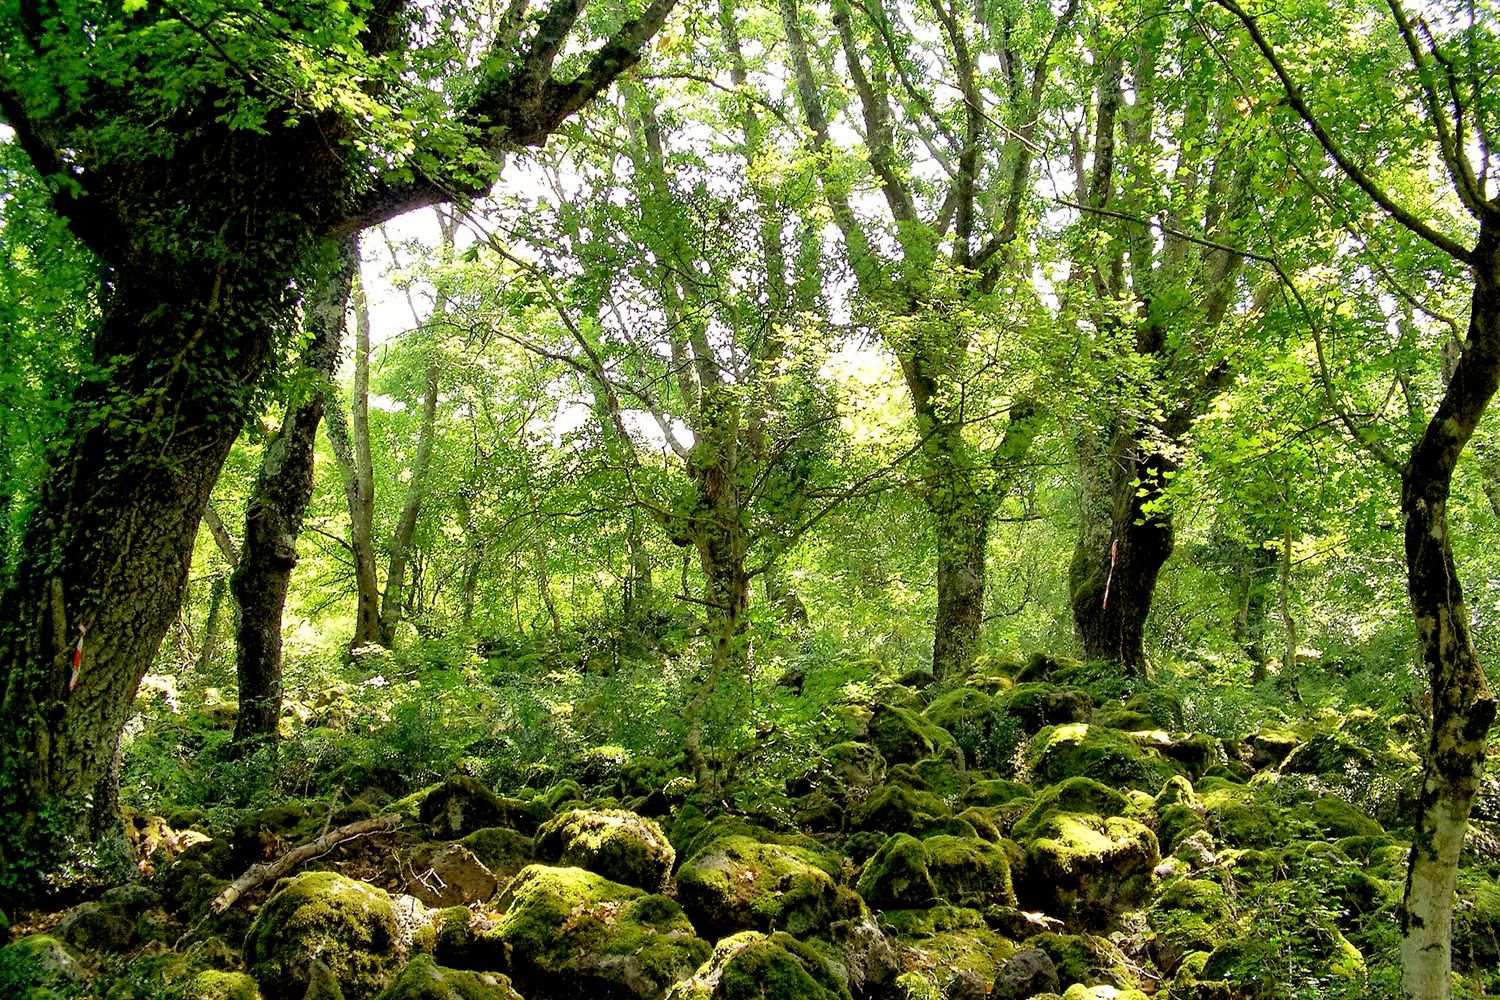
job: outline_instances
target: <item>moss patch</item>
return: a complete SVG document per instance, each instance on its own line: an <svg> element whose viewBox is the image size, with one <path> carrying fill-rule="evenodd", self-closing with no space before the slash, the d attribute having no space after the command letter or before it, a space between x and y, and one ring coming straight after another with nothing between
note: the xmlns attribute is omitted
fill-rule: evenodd
<svg viewBox="0 0 1500 1000"><path fill-rule="evenodd" d="M1114 788L1137 788L1154 794L1176 770L1155 750L1144 750L1129 736L1116 730L1079 724L1058 726L1042 730L1031 741L1028 752L1028 761L1037 784L1050 784L1078 776L1088 777Z"/></svg>
<svg viewBox="0 0 1500 1000"><path fill-rule="evenodd" d="M536 837L535 848L538 860L587 869L610 880L654 892L662 891L677 855L657 822L623 810L573 810L566 811L543 824Z"/></svg>
<svg viewBox="0 0 1500 1000"><path fill-rule="evenodd" d="M858 909L857 902L844 898L836 884L829 859L805 848L764 842L746 835L729 835L711 841L680 867L677 875L678 899L704 934L715 938L743 930L771 931L772 927L800 935L815 932Z"/></svg>
<svg viewBox="0 0 1500 1000"><path fill-rule="evenodd" d="M1090 928L1106 928L1118 914L1141 904L1149 895L1153 870L1160 860L1157 837L1141 823L1122 817L1102 817L1092 814L1056 812L1046 816L1027 848L1025 875L1020 891L1024 905Z"/></svg>
<svg viewBox="0 0 1500 1000"><path fill-rule="evenodd" d="M308 872L282 881L258 914L245 940L246 969L257 979L269 1000L299 1000L308 988L311 963L316 957L328 967L348 1000L363 1000L382 989L404 960L405 944L395 909L389 896L382 890L332 872Z"/></svg>
<svg viewBox="0 0 1500 1000"><path fill-rule="evenodd" d="M492 973L450 969L437 965L430 955L422 955L412 960L388 987L379 994L377 1000L524 1000L512 987L507 976Z"/></svg>
<svg viewBox="0 0 1500 1000"><path fill-rule="evenodd" d="M908 709L882 704L877 707L869 725L870 739L888 763L912 763L925 757L953 754L958 747L952 735L932 721Z"/></svg>
<svg viewBox="0 0 1500 1000"><path fill-rule="evenodd" d="M864 867L858 886L861 895L872 908L881 909L924 907L938 901L961 906L1015 905L1015 895L1012 887L1009 858L999 846L981 839L939 836L920 841L906 834L897 834L891 838Z"/></svg>

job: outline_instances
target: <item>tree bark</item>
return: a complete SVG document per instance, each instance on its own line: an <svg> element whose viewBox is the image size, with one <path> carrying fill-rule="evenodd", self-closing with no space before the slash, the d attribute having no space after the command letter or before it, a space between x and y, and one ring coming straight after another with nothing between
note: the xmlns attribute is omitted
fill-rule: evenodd
<svg viewBox="0 0 1500 1000"><path fill-rule="evenodd" d="M436 421L441 365L435 358L427 368L421 428L401 514L391 539L389 560L379 615L379 642L388 648L394 645L396 627L402 619L404 590L411 543L423 501L426 497L433 444L436 434Z"/></svg>
<svg viewBox="0 0 1500 1000"><path fill-rule="evenodd" d="M374 481L368 421L370 330L368 304L361 282L356 280L351 292L355 318L354 376L350 404L350 419L346 423L341 406L328 408L327 434L342 475L350 520L350 546L356 582L356 614L354 631L349 643L350 650L381 642L380 598L373 538L374 510Z"/></svg>
<svg viewBox="0 0 1500 1000"><path fill-rule="evenodd" d="M386 182L388 149L365 149L370 133L335 100L327 111L311 111L261 80L280 80L282 44L252 40L232 87L201 78L174 98L140 82L171 71L163 52L231 73L208 30L149 5L126 20L103 8L83 24L68 5L34 0L0 12L0 114L39 173L54 178L54 205L76 235L108 266L102 321L92 344L92 364L71 394L66 427L51 440L34 514L25 526L23 551L0 592L0 804L10 821L0 848L0 895L57 885L58 861L78 844L118 842L116 748L139 683L179 612L200 520L223 462L257 403L257 387L294 318L294 280L307 277L319 241L353 234L410 209L488 190L502 149L537 144L638 60L645 42L659 29L675 0L658 0L616 29L566 81L553 78L552 68L575 23L562 8L525 42L503 34L457 115L476 138L464 151L417 149L413 180ZM404 47L405 3L392 0L335 25L376 59ZM343 51L312 52L312 73ZM140 44L157 31L160 44Z"/></svg>
<svg viewBox="0 0 1500 1000"><path fill-rule="evenodd" d="M297 561L296 543L313 490L316 435L324 411L327 383L336 373L351 285L359 262L357 241L351 238L338 242L329 274L306 300L304 324L313 337L300 362L317 380L310 398L290 404L280 429L264 446L261 465L246 508L243 550L229 582L235 600L236 654L240 706L232 742L243 749L259 743L275 748L282 705L282 615L291 575Z"/></svg>
<svg viewBox="0 0 1500 1000"><path fill-rule="evenodd" d="M967 496L958 499L971 502L953 504L950 509L937 508L934 512L938 538L936 548L936 579L937 603L934 620L933 676L940 680L951 675L961 675L978 652L984 605L986 577L986 553L991 506L980 498Z"/></svg>
<svg viewBox="0 0 1500 1000"><path fill-rule="evenodd" d="M1466 347L1445 395L1405 466L1401 496L1409 595L1432 694L1432 726L1420 791L1403 903L1401 952L1404 991L1417 1000L1447 1000L1450 990L1453 893L1469 817L1483 770L1487 738L1496 715L1496 701L1475 647L1450 540L1446 509L1454 467L1500 382L1500 222L1485 216L1470 266L1475 279Z"/></svg>
<svg viewBox="0 0 1500 1000"><path fill-rule="evenodd" d="M1117 662L1131 674L1144 675L1149 670L1144 650L1144 625L1149 614L1156 580L1175 543L1172 525L1166 514L1147 505L1161 496L1170 462L1160 453L1141 454L1135 435L1118 426L1103 442L1099 433L1088 429L1079 434L1080 480L1080 530L1069 569L1069 588L1075 626L1086 659Z"/></svg>

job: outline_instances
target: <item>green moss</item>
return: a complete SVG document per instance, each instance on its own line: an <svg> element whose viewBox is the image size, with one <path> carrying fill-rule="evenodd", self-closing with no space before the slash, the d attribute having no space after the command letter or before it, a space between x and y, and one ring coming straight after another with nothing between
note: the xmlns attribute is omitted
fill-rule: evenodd
<svg viewBox="0 0 1500 1000"><path fill-rule="evenodd" d="M661 891L674 864L676 855L666 835L654 821L623 810L573 809L560 814L541 826L534 842L537 860L588 869L613 881L655 892Z"/></svg>
<svg viewBox="0 0 1500 1000"><path fill-rule="evenodd" d="M412 960L388 987L378 995L377 1000L522 1000L521 996L512 988L508 977L492 973L450 969L437 965L431 956L423 955Z"/></svg>
<svg viewBox="0 0 1500 1000"><path fill-rule="evenodd" d="M1107 939L1092 935L1078 935L1047 932L1029 938L1026 946L1038 948L1048 954L1057 970L1061 986L1068 987L1078 983L1087 986L1105 985L1120 989L1134 989L1140 985L1129 961L1123 953Z"/></svg>
<svg viewBox="0 0 1500 1000"><path fill-rule="evenodd" d="M989 926L980 910L940 904L928 908L920 909L892 909L880 911L877 924L883 933L898 937L912 939L927 937L957 931L977 931L985 929Z"/></svg>
<svg viewBox="0 0 1500 1000"><path fill-rule="evenodd" d="M941 1000L943 993L929 976L920 972L913 971L903 973L894 980L892 988L894 1000Z"/></svg>
<svg viewBox="0 0 1500 1000"><path fill-rule="evenodd" d="M955 819L966 823L973 831L968 836L975 836L994 843L998 842L1002 835L997 817L990 810L979 807L971 806L959 814Z"/></svg>
<svg viewBox="0 0 1500 1000"><path fill-rule="evenodd" d="M1015 905L1015 896L1011 881L1009 856L999 846L979 839L939 836L919 841L907 834L897 834L865 865L858 886L861 895L873 909L924 907L937 900L960 906Z"/></svg>
<svg viewBox="0 0 1500 1000"><path fill-rule="evenodd" d="M1378 837L1384 833L1379 823L1372 819L1350 804L1335 796L1323 795L1312 803L1308 817L1324 835L1334 839L1349 837Z"/></svg>
<svg viewBox="0 0 1500 1000"><path fill-rule="evenodd" d="M983 806L999 806L1031 795L1031 791L1028 787L1017 782L1001 779L988 779L973 782L964 796L964 803Z"/></svg>
<svg viewBox="0 0 1500 1000"><path fill-rule="evenodd" d="M1218 840L1232 847L1253 848L1269 848L1285 837L1281 810L1260 800L1252 789L1206 778L1199 786L1205 811L1205 820L1209 829Z"/></svg>
<svg viewBox="0 0 1500 1000"><path fill-rule="evenodd" d="M883 704L877 707L869 725L871 742L877 747L888 763L912 763L925 757L955 753L957 745L952 735L933 722L908 709Z"/></svg>
<svg viewBox="0 0 1500 1000"><path fill-rule="evenodd" d="M1153 793L1176 771L1156 750L1144 750L1128 736L1118 731L1094 726L1076 724L1058 726L1042 730L1031 741L1028 751L1028 760L1036 783L1049 784L1077 776L1089 777L1113 788L1137 788Z"/></svg>
<svg viewBox="0 0 1500 1000"><path fill-rule="evenodd" d="M85 974L76 953L62 942L50 936L38 934L20 938L0 949L0 997L27 997L30 991L69 990L84 980Z"/></svg>
<svg viewBox="0 0 1500 1000"><path fill-rule="evenodd" d="M1057 812L1091 814L1104 817L1125 815L1129 806L1127 798L1116 790L1088 777L1073 777L1044 789L1036 795L1028 811L1015 823L1012 833L1017 840L1025 841L1032 839L1047 816Z"/></svg>
<svg viewBox="0 0 1500 1000"><path fill-rule="evenodd" d="M1061 687L1048 683L1030 682L1020 683L994 698L995 708L1017 719L1025 732L1034 733L1047 726L1088 721L1096 703L1091 695L1079 688Z"/></svg>
<svg viewBox="0 0 1500 1000"><path fill-rule="evenodd" d="M332 872L311 872L282 881L263 906L247 934L244 951L247 969L259 982L270 1000L299 1000L308 987L310 964L317 957L329 968L348 1000L363 1000L379 991L401 965L405 948L398 919L390 899L383 890Z"/></svg>
<svg viewBox="0 0 1500 1000"><path fill-rule="evenodd" d="M534 847L534 841L507 827L487 827L475 831L461 839L460 843L500 878L512 876L528 863Z"/></svg>
<svg viewBox="0 0 1500 1000"><path fill-rule="evenodd" d="M1458 905L1455 912L1453 939L1454 964L1461 972L1500 968L1500 883L1473 872L1464 872L1458 893Z"/></svg>
<svg viewBox="0 0 1500 1000"><path fill-rule="evenodd" d="M555 813L565 802L583 802L587 800L587 794L578 782L571 779L565 779L554 784L534 798L533 803L545 808L550 813Z"/></svg>
<svg viewBox="0 0 1500 1000"><path fill-rule="evenodd" d="M1161 809L1156 831L1160 847L1164 853L1172 853L1183 838L1206 828L1204 820L1198 811L1187 805L1178 803L1169 805Z"/></svg>
<svg viewBox="0 0 1500 1000"><path fill-rule="evenodd" d="M806 848L766 842L744 835L728 835L709 842L681 866L677 874L678 897L698 928L715 938L743 930L770 931L773 927L801 935L816 931L847 914L850 904L839 892L830 859Z"/></svg>
<svg viewBox="0 0 1500 1000"><path fill-rule="evenodd" d="M967 785L967 774L956 765L957 756L939 758L935 757L921 759L911 766L915 773L925 785L926 789L947 800L956 799L964 793Z"/></svg>
<svg viewBox="0 0 1500 1000"><path fill-rule="evenodd" d="M484 933L487 940L499 943L498 953L510 956L509 968L523 994L532 1000L558 996L576 997L578 987L603 995L663 992L671 982L687 977L710 955L711 947L695 935L692 925L675 901L613 882L580 868L551 868L535 865L524 868L498 901L505 909L496 928Z"/></svg>
<svg viewBox="0 0 1500 1000"><path fill-rule="evenodd" d="M1049 814L1036 830L1036 836L1028 846L1022 897L1024 905L1092 927L1105 928L1119 913L1140 905L1149 895L1153 871L1160 859L1156 836L1141 824L1128 818L1057 812Z"/></svg>
<svg viewBox="0 0 1500 1000"><path fill-rule="evenodd" d="M807 945L781 932L769 936L749 930L729 937L718 943L710 957L689 980L674 985L663 1000L845 1000L849 1000L848 990L830 971L826 962Z"/></svg>
<svg viewBox="0 0 1500 1000"><path fill-rule="evenodd" d="M858 815L855 826L860 830L888 832L922 830L951 815L951 811L941 798L929 792L915 791L901 785L891 784L883 786L872 793Z"/></svg>
<svg viewBox="0 0 1500 1000"><path fill-rule="evenodd" d="M944 984L960 971L973 971L990 981L1015 950L1013 943L991 929L978 909L938 905L929 909L884 911L878 920L882 931L899 942L914 964L928 972L934 981Z"/></svg>
<svg viewBox="0 0 1500 1000"><path fill-rule="evenodd" d="M262 995L256 981L246 973L209 969L197 973L173 996L179 996L186 1000L262 1000Z"/></svg>
<svg viewBox="0 0 1500 1000"><path fill-rule="evenodd" d="M1174 731L1181 731L1184 727L1183 703L1181 697L1171 690L1159 687L1152 687L1138 691L1127 700L1124 707L1128 711L1139 713L1149 718L1152 724L1150 728Z"/></svg>

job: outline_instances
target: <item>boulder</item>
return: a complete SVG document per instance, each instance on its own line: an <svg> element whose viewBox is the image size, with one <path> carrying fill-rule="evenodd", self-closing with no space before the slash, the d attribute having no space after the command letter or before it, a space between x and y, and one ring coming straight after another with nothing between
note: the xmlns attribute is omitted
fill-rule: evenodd
<svg viewBox="0 0 1500 1000"><path fill-rule="evenodd" d="M874 909L904 909L925 907L937 902L960 906L1016 905L1007 853L993 843L974 838L939 836L920 841L906 834L895 834L865 866L857 887L861 896Z"/></svg>
<svg viewBox="0 0 1500 1000"><path fill-rule="evenodd" d="M558 815L541 826L535 841L536 860L593 871L607 879L655 893L663 889L677 857L666 835L655 821L624 810L572 809Z"/></svg>
<svg viewBox="0 0 1500 1000"><path fill-rule="evenodd" d="M264 1000L255 979L242 972L209 969L198 972L187 983L182 995L189 1000Z"/></svg>
<svg viewBox="0 0 1500 1000"><path fill-rule="evenodd" d="M488 902L498 890L498 878L474 853L460 843L422 845L410 857L404 869L412 873L407 881L406 892L427 906L437 908Z"/></svg>
<svg viewBox="0 0 1500 1000"><path fill-rule="evenodd" d="M1034 936L1027 942L1029 946L1044 951L1054 964L1061 986L1067 990L1078 985L1086 988L1105 987L1118 991L1138 989L1140 983L1132 962L1107 938L1097 935L1079 935L1045 932Z"/></svg>
<svg viewBox="0 0 1500 1000"><path fill-rule="evenodd" d="M930 993L908 992L907 996L941 996L941 988L972 972L989 982L1014 952L1015 946L990 928L976 909L938 905L922 910L888 910L879 915L880 926L896 943L909 968L920 969ZM922 984L908 980L907 989L923 990Z"/></svg>
<svg viewBox="0 0 1500 1000"><path fill-rule="evenodd" d="M953 755L957 750L957 745L952 735L933 722L908 709L882 704L877 706L869 724L870 740L889 764L912 763L925 757Z"/></svg>
<svg viewBox="0 0 1500 1000"><path fill-rule="evenodd" d="M1060 812L1091 814L1103 817L1126 815L1129 808L1128 800L1121 793L1090 778L1074 777L1044 789L1032 800L1029 810L1013 825L1012 834L1017 840L1026 841L1035 837L1042 823L1050 814Z"/></svg>
<svg viewBox="0 0 1500 1000"><path fill-rule="evenodd" d="M407 931L390 896L383 890L332 872L308 872L281 881L260 910L245 939L244 957L247 970L259 983L268 1000L302 1000L311 983L313 960L318 959L328 968L346 1000L366 1000L380 991L403 964L408 946Z"/></svg>
<svg viewBox="0 0 1500 1000"><path fill-rule="evenodd" d="M507 880L514 877L521 869L532 862L534 849L534 840L506 827L485 827L464 837L459 843L468 850L499 880Z"/></svg>
<svg viewBox="0 0 1500 1000"><path fill-rule="evenodd" d="M1121 912L1138 907L1149 895L1153 871L1161 859L1155 834L1140 823L1123 817L1053 811L1040 821L1026 851L1025 877L1016 890L1026 907L1038 909L1090 929L1106 928Z"/></svg>
<svg viewBox="0 0 1500 1000"><path fill-rule="evenodd" d="M816 932L858 911L858 903L838 889L831 860L806 848L764 842L746 835L726 835L710 841L681 866L677 873L677 896L696 927L707 936L716 938L744 930L784 930L799 936Z"/></svg>
<svg viewBox="0 0 1500 1000"><path fill-rule="evenodd" d="M993 702L995 709L1016 719L1025 733L1035 733L1047 726L1087 722L1093 713L1094 699L1088 692L1079 688L1054 686L1050 683L1020 683L1003 693L996 695Z"/></svg>
<svg viewBox="0 0 1500 1000"><path fill-rule="evenodd" d="M31 997L34 990L38 996L69 995L79 992L87 977L76 953L61 941L51 936L38 934L21 938L0 949L0 997Z"/></svg>
<svg viewBox="0 0 1500 1000"><path fill-rule="evenodd" d="M1091 778L1113 788L1136 788L1154 794L1176 770L1155 750L1144 750L1129 736L1119 731L1102 727L1074 724L1043 729L1032 739L1028 751L1028 760L1036 784L1044 785L1079 776Z"/></svg>
<svg viewBox="0 0 1500 1000"><path fill-rule="evenodd" d="M83 952L123 952L130 948L136 937L135 920L125 914L91 901L74 906L63 916L57 927L57 935L68 943Z"/></svg>
<svg viewBox="0 0 1500 1000"><path fill-rule="evenodd" d="M941 798L929 792L912 790L904 785L890 784L881 787L872 794L856 818L855 827L860 830L890 833L923 831L951 815L951 811Z"/></svg>
<svg viewBox="0 0 1500 1000"><path fill-rule="evenodd" d="M1056 967L1048 953L1038 948L1026 948L1012 955L996 974L990 994L993 1000L1025 1000L1039 993L1056 992L1061 986Z"/></svg>
<svg viewBox="0 0 1500 1000"><path fill-rule="evenodd" d="M861 909L859 916L833 923L824 934L836 961L841 965L850 990L855 996L866 997L875 994L891 983L900 970L898 958L866 907Z"/></svg>
<svg viewBox="0 0 1500 1000"><path fill-rule="evenodd" d="M850 1000L849 989L832 974L827 964L812 948L781 931L769 936L748 930L721 940L701 968L688 980L674 984L663 1000Z"/></svg>
<svg viewBox="0 0 1500 1000"><path fill-rule="evenodd" d="M505 962L518 989L529 1000L575 1000L580 996L604 998L656 998L673 983L689 976L710 956L712 946L699 938L678 904L665 897L610 881L583 869L531 866L522 870L496 903L503 912L494 928L483 933L480 949L487 948L490 968Z"/></svg>
<svg viewBox="0 0 1500 1000"><path fill-rule="evenodd" d="M442 837L458 838L485 827L514 825L509 822L513 812L493 791L474 778L466 775L459 775L450 778L427 795L421 802L418 817L421 822L430 826Z"/></svg>
<svg viewBox="0 0 1500 1000"><path fill-rule="evenodd" d="M513 988L507 976L492 973L450 969L438 965L430 955L420 955L412 960L375 1000L524 1000Z"/></svg>

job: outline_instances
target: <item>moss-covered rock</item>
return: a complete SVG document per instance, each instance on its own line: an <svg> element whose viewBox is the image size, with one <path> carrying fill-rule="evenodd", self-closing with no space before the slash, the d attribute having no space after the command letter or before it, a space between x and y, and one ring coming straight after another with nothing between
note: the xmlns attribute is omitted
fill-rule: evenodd
<svg viewBox="0 0 1500 1000"><path fill-rule="evenodd" d="M1200 951L1210 952L1219 942L1236 935L1237 930L1222 886L1217 881L1185 878L1174 881L1158 894L1152 905L1152 925L1156 931L1153 949L1162 972L1170 975L1187 954Z"/></svg>
<svg viewBox="0 0 1500 1000"><path fill-rule="evenodd" d="M1453 965L1461 972L1500 969L1500 883L1473 872L1465 872L1459 888L1453 930Z"/></svg>
<svg viewBox="0 0 1500 1000"><path fill-rule="evenodd" d="M857 901L843 897L836 883L837 870L829 858L806 848L766 842L738 833L711 840L681 866L677 874L678 898L698 929L715 938L745 930L768 932L774 928L799 935L816 932L858 909Z"/></svg>
<svg viewBox="0 0 1500 1000"><path fill-rule="evenodd" d="M869 798L856 818L855 825L858 830L885 832L920 832L951 816L951 810L943 800L930 792L914 790L899 784L889 784L877 789Z"/></svg>
<svg viewBox="0 0 1500 1000"><path fill-rule="evenodd" d="M869 725L871 741L889 764L912 763L926 757L949 755L956 752L957 746L953 736L935 723L908 709L882 704L877 706Z"/></svg>
<svg viewBox="0 0 1500 1000"><path fill-rule="evenodd" d="M587 801L588 797L584 789L576 780L564 779L553 784L536 796L532 801L534 815L537 809L543 809L549 814L554 813L569 803L581 803Z"/></svg>
<svg viewBox="0 0 1500 1000"><path fill-rule="evenodd" d="M1233 848L1270 848L1285 837L1281 809L1262 800L1254 789L1215 778L1205 778L1197 787L1204 809L1204 819L1209 830L1221 842Z"/></svg>
<svg viewBox="0 0 1500 1000"><path fill-rule="evenodd" d="M1052 811L1037 825L1034 837L1027 846L1025 875L1017 891L1026 907L1040 909L1083 927L1101 928L1109 925L1119 913L1139 906L1149 895L1153 870L1161 859L1155 834L1138 822L1122 817Z"/></svg>
<svg viewBox="0 0 1500 1000"><path fill-rule="evenodd" d="M865 865L857 889L868 904L877 909L920 908L940 902L961 906L1016 905L1008 854L996 844L975 838L937 836L920 841L906 834L897 834Z"/></svg>
<svg viewBox="0 0 1500 1000"><path fill-rule="evenodd" d="M48 935L38 934L20 938L0 949L0 996L41 1000L76 992L87 977L76 953L61 941Z"/></svg>
<svg viewBox="0 0 1500 1000"><path fill-rule="evenodd" d="M380 991L404 962L407 943L403 926L386 891L332 872L311 872L283 880L261 908L246 938L244 950L247 970L257 979L268 1000L301 1000L309 987L311 963L317 957L329 968L347 1000L364 1000Z"/></svg>
<svg viewBox="0 0 1500 1000"><path fill-rule="evenodd" d="M506 827L485 827L471 833L460 840L460 844L475 855L498 879L505 880L511 878L533 860L534 840Z"/></svg>
<svg viewBox="0 0 1500 1000"><path fill-rule="evenodd" d="M1138 988L1140 984L1131 962L1112 942L1101 936L1044 932L1026 940L1025 945L1043 950L1051 959L1061 984L1065 989L1074 985L1112 987L1118 990Z"/></svg>
<svg viewBox="0 0 1500 1000"><path fill-rule="evenodd" d="M421 800L418 811L419 822L430 825L441 838L460 838L485 827L514 826L514 814L520 811L508 806L489 788L469 775L458 775L448 779ZM533 830L536 824L522 822Z"/></svg>
<svg viewBox="0 0 1500 1000"><path fill-rule="evenodd" d="M624 810L571 809L558 815L541 826L534 842L537 860L587 869L612 881L634 886L654 893L662 890L675 862L676 855L666 835L655 821Z"/></svg>
<svg viewBox="0 0 1500 1000"><path fill-rule="evenodd" d="M1083 689L1036 682L1020 683L1003 693L996 695L993 702L995 709L1017 719L1023 731L1028 734L1035 733L1047 726L1088 722L1096 706L1093 697Z"/></svg>
<svg viewBox="0 0 1500 1000"><path fill-rule="evenodd" d="M243 972L208 969L197 973L171 994L174 1000L243 1000L264 1000L259 988L253 977Z"/></svg>
<svg viewBox="0 0 1500 1000"><path fill-rule="evenodd" d="M1124 708L1128 711L1139 713L1149 718L1152 724L1150 728L1174 731L1181 731L1184 727L1184 716L1182 699L1177 693L1166 688L1157 686L1139 690L1126 701Z"/></svg>
<svg viewBox="0 0 1500 1000"><path fill-rule="evenodd" d="M827 965L813 949L784 932L778 932L770 936L754 931L745 931L723 939L715 947L712 954L690 979L674 984L663 1000L850 1000L848 988L832 974Z"/></svg>
<svg viewBox="0 0 1500 1000"><path fill-rule="evenodd" d="M1144 750L1127 734L1101 727L1073 724L1042 729L1029 743L1027 759L1035 781L1038 785L1050 784L1078 776L1089 777L1113 788L1137 788L1153 794L1177 771L1155 750Z"/></svg>
<svg viewBox="0 0 1500 1000"><path fill-rule="evenodd" d="M513 988L507 976L494 973L451 969L439 966L430 955L420 955L409 962L391 984L377 996L377 1000L524 1000Z"/></svg>
<svg viewBox="0 0 1500 1000"><path fill-rule="evenodd" d="M985 779L972 782L964 796L964 803L981 806L1001 806L1018 799L1029 797L1032 791L1026 786L1017 782L1003 779Z"/></svg>
<svg viewBox="0 0 1500 1000"><path fill-rule="evenodd" d="M1287 730L1267 729L1247 736L1244 741L1251 753L1250 763L1254 768L1277 767L1294 750L1302 743L1301 735Z"/></svg>
<svg viewBox="0 0 1500 1000"><path fill-rule="evenodd" d="M1016 950L1015 945L990 928L978 910L939 905L923 910L889 910L880 915L880 927L906 951L908 964L925 971L929 983L939 987L949 983L962 973L977 973L986 982L993 981L997 972Z"/></svg>
<svg viewBox="0 0 1500 1000"><path fill-rule="evenodd" d="M1384 832L1380 824L1346 801L1333 795L1323 795L1312 802L1307 817L1324 835L1332 839L1339 839L1351 837L1381 837Z"/></svg>
<svg viewBox="0 0 1500 1000"><path fill-rule="evenodd" d="M1130 807L1127 798L1118 791L1090 778L1074 777L1045 788L1032 799L1028 811L1013 825L1012 834L1017 840L1024 842L1034 838L1047 816L1058 812L1088 814L1104 817L1126 815Z"/></svg>
<svg viewBox="0 0 1500 1000"><path fill-rule="evenodd" d="M623 1000L660 995L671 983L689 976L710 954L711 946L699 938L678 904L669 899L610 881L582 869L535 866L524 868L496 903L505 910L494 927L480 930L464 964L494 967L506 963L517 987L528 1000L574 1000L578 995Z"/></svg>

